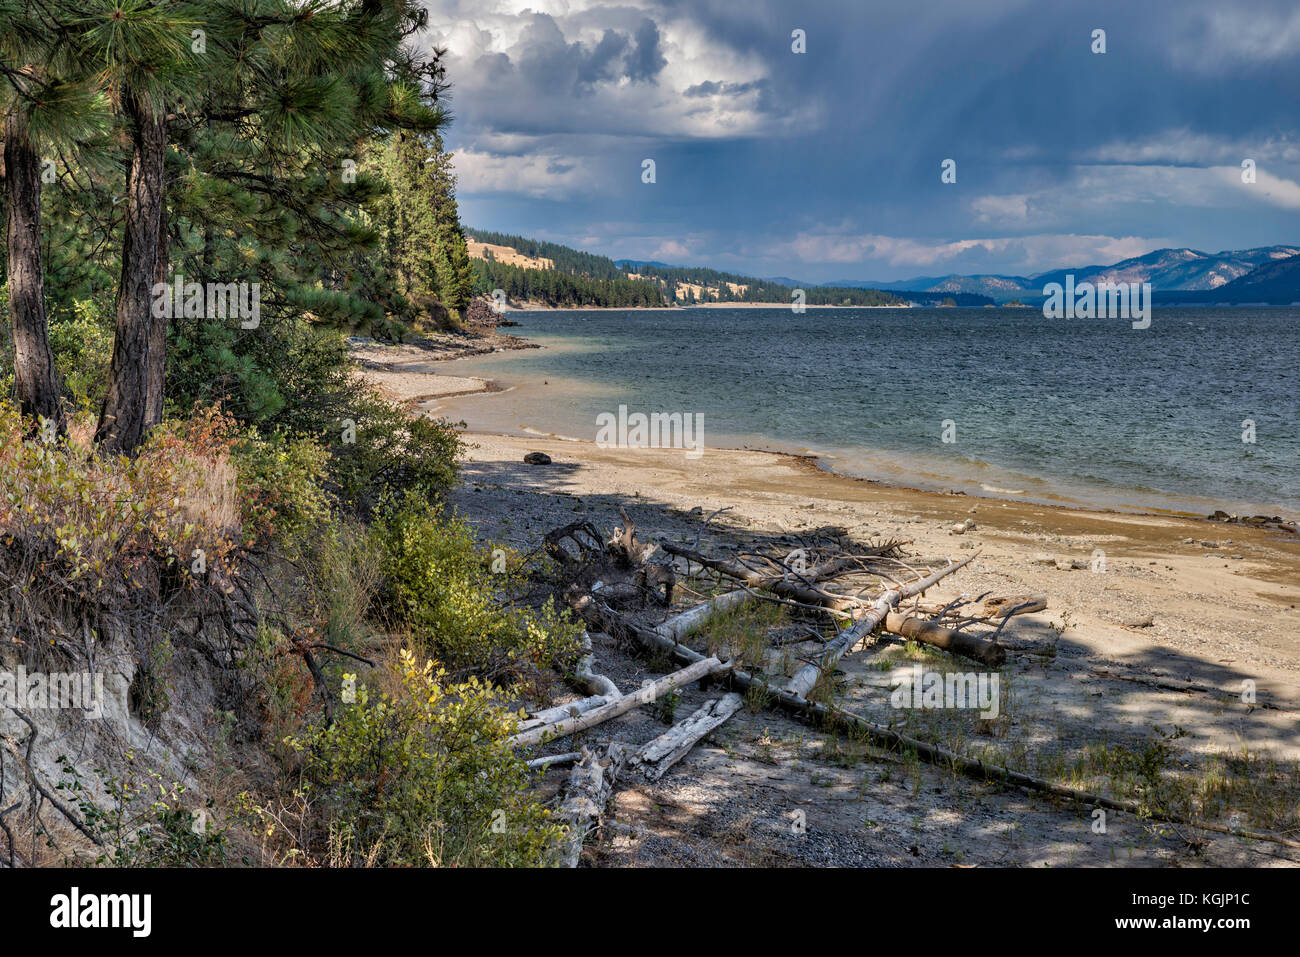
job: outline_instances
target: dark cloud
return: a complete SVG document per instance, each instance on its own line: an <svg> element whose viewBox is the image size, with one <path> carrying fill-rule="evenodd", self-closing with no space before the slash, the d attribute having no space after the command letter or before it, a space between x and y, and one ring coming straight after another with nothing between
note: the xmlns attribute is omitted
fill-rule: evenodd
<svg viewBox="0 0 1300 957"><path fill-rule="evenodd" d="M683 95L689 98L715 96L739 96L750 92L766 90L768 83L765 79L745 82L706 81L690 86L684 90Z"/></svg>
<svg viewBox="0 0 1300 957"><path fill-rule="evenodd" d="M445 15L474 25L463 32L473 59L451 65L459 99L452 144L513 138L591 173L589 188L570 197L562 209L522 195L514 205L494 199L498 220L478 225L575 239L600 233L592 223L619 223L600 235L635 259L634 236L656 243L712 223L709 242L734 268L842 279L856 271L845 262L764 263L764 249L823 249L833 244L792 239L832 232L893 238L862 247L903 251L862 262L864 278L888 279L941 271L943 264L914 269L902 257L961 240L998 239L1000 244L971 247L966 258L990 272L1010 272L1045 246L1043 235L1140 242L1146 238L1213 250L1300 241L1294 209L1276 201L1300 180L1300 116L1291 105L1300 82L1300 8L1294 0L1095 0L1086 5L1019 0L695 0L623 0L553 17L481 0L457 5ZM1245 156L1283 184L1273 194L1245 192L1209 167L1235 168ZM940 184L940 163L948 157L958 161L957 183ZM654 156L658 183L643 188L639 163ZM1091 53L1091 32L1106 29L1107 53ZM805 30L807 53L791 52L790 33ZM472 220L475 198L464 200Z"/></svg>
<svg viewBox="0 0 1300 957"><path fill-rule="evenodd" d="M593 84L603 81L616 80L622 72L621 60L629 45L629 38L611 29L606 29L600 41L588 56L582 44L574 44L575 52L579 59L577 74L577 81L581 84Z"/></svg>
<svg viewBox="0 0 1300 957"><path fill-rule="evenodd" d="M635 46L627 61L627 76L634 81L653 81L667 64L667 60L663 55L660 48L660 34L657 25L648 18L642 21L635 31Z"/></svg>
<svg viewBox="0 0 1300 957"><path fill-rule="evenodd" d="M614 84L626 79L633 82L653 82L667 62L661 50L659 29L651 19L645 19L630 33L606 27L598 43L591 45L578 40L569 42L552 15L533 13L511 53L511 58L536 91L542 91L552 95L551 103L563 102L555 94L570 93L586 97L600 84Z"/></svg>

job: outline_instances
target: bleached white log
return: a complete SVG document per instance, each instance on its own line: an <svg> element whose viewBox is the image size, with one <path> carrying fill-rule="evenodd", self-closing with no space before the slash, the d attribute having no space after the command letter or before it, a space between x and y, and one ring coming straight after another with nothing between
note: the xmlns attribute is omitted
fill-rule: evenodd
<svg viewBox="0 0 1300 957"><path fill-rule="evenodd" d="M528 768L533 770L540 769L544 770L554 765L573 763L582 759L583 755L579 752L568 752L563 754L551 755L532 759L526 762Z"/></svg>
<svg viewBox="0 0 1300 957"><path fill-rule="evenodd" d="M515 734L509 741L515 748L535 745L545 740L567 735L595 726L627 712L642 704L651 704L672 691L711 675L729 671L732 664L721 662L715 655L695 662L687 667L658 679L648 686L583 714L566 718L548 725L536 727Z"/></svg>
<svg viewBox="0 0 1300 957"><path fill-rule="evenodd" d="M585 653L578 661L575 674L575 682L589 692L590 697L555 706L533 714L519 723L518 730L525 731L589 712L622 697L621 692L610 678L592 671L594 657L589 633L584 631L582 641Z"/></svg>
<svg viewBox="0 0 1300 957"><path fill-rule="evenodd" d="M649 781L658 781L664 773L684 757L697 742L726 721L740 709L742 702L742 695L732 692L719 699L712 699L694 713L642 747L630 757L629 764L639 769Z"/></svg>
<svg viewBox="0 0 1300 957"><path fill-rule="evenodd" d="M542 726L552 724L565 718L579 716L611 702L610 698L604 695L594 695L576 701L554 706L535 713L520 722L517 729L523 731Z"/></svg>
<svg viewBox="0 0 1300 957"><path fill-rule="evenodd" d="M597 753L583 748L582 759L572 770L568 781L566 797L556 812L556 817L567 826L560 853L562 867L577 868L585 836L598 826L626 758L625 745L615 742L610 744L603 757Z"/></svg>
<svg viewBox="0 0 1300 957"><path fill-rule="evenodd" d="M577 680L593 695L606 697L611 700L621 697L621 692L612 680L606 676L593 672L593 665L594 657L590 635L584 631L582 641L586 653L578 662L576 673Z"/></svg>
<svg viewBox="0 0 1300 957"><path fill-rule="evenodd" d="M725 593L707 601L696 605L665 621L655 629L658 634L675 642L679 642L705 625L709 620L735 609L752 597L747 591L741 589Z"/></svg>
<svg viewBox="0 0 1300 957"><path fill-rule="evenodd" d="M976 552L962 561L949 564L921 580L886 592L869 607L855 613L858 617L824 648L819 662L806 664L798 670L785 686L785 691L800 698L807 698L822 674L831 670L839 659L868 635L902 599L920 594L940 580L972 561L980 553Z"/></svg>

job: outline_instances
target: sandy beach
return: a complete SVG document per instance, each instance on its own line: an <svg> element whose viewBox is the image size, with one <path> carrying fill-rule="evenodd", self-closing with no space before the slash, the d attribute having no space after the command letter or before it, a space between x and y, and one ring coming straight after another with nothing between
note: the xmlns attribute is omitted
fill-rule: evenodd
<svg viewBox="0 0 1300 957"><path fill-rule="evenodd" d="M1048 599L1045 612L1018 617L1002 636L1011 653L1002 674L1015 688L1015 714L1000 740L981 741L962 732L961 745L1043 774L1070 758L1078 776L1078 756L1098 747L1139 750L1179 729L1169 758L1198 780L1232 755L1247 762L1282 762L1289 770L1277 784L1290 827L1300 801L1300 568L1300 535L1190 517L1074 509L897 487L828 473L806 458L765 452L708 449L695 460L675 450L613 449L551 436L470 434L462 481L451 502L482 537L531 551L548 530L581 517L612 529L623 507L647 540L699 541L713 550L738 542L789 541L831 526L856 540L903 539L910 554L964 557L979 548L975 562L926 596L942 603L963 594L1036 594ZM936 864L959 841L966 859L1023 864L1108 863L1115 853L1089 838L1087 813L981 785L979 792L998 817L1018 820L1011 843L986 840L988 820L952 814L952 794L972 787L930 767L916 772L935 796L918 831L919 854L908 855L847 823L842 805L862 782L818 784L818 774L839 774L819 765L828 741L786 717L747 712L686 759L668 794L621 797L630 827L660 834L661 840L638 839L609 862L672 861L706 839L693 827L664 821L661 800L711 804L724 791L736 815L757 799L738 782L771 777L771 753L790 778L777 802L818 807L830 828L858 849L832 852L832 860ZM369 354L367 376L390 395L416 404L424 398L493 389L494 383L409 368L431 356ZM854 711L891 721L882 690L895 645L884 643L842 660L847 701ZM1194 850L1200 860L1251 864L1300 860L1297 851L1205 832ZM1131 863L1169 863L1187 857L1187 844L1176 834L1130 821L1123 840ZM641 680L647 663L599 641L597 651L615 679ZM779 821L759 851L745 841L745 854L791 853L806 863L809 845L787 846ZM649 717L631 714L611 724L634 738ZM524 464L530 451L550 455L550 465ZM770 798L752 814L772 816ZM1225 805L1218 817L1246 814Z"/></svg>

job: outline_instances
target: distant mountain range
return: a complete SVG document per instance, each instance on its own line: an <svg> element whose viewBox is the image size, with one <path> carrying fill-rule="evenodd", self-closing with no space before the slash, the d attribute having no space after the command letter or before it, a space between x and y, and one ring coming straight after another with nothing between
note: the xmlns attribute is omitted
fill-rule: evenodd
<svg viewBox="0 0 1300 957"><path fill-rule="evenodd" d="M851 281L837 280L828 285L879 289L888 291L917 290L932 293L969 293L988 296L997 301L1041 298L1046 283L1064 283L1066 275L1073 275L1075 283L1124 282L1151 283L1159 301L1220 302L1277 302L1287 304L1300 300L1300 246L1277 245L1251 249L1208 253L1187 248L1158 250L1109 265L1092 265L1053 270L1028 277L984 274L918 277L896 282Z"/></svg>

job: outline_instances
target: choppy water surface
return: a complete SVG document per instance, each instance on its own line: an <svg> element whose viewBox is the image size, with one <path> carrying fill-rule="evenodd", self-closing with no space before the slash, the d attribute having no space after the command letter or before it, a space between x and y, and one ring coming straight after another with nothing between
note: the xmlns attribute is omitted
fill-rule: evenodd
<svg viewBox="0 0 1300 957"><path fill-rule="evenodd" d="M708 446L752 446L819 453L837 471L886 480L1051 501L1198 511L1221 505L1232 510L1300 515L1300 308L1156 309L1149 330L1134 330L1125 320L1050 320L1029 309L808 310L803 316L781 309L520 312L518 333L548 348L444 364L436 371L487 376L522 387L515 393L452 400L445 411L477 428L534 429L594 440L597 415L625 404L630 411L702 413ZM1255 443L1242 442L1244 420L1253 420ZM956 443L943 443L945 419L955 426Z"/></svg>

